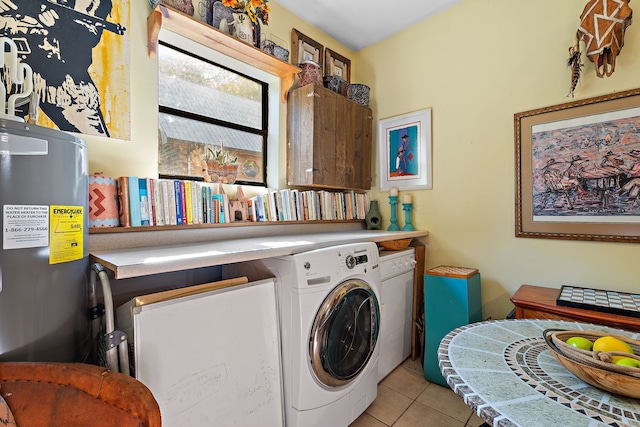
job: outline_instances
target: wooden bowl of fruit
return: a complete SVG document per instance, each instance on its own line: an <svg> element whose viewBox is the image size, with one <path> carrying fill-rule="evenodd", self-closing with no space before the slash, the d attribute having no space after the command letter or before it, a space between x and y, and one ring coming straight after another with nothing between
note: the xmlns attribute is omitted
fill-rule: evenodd
<svg viewBox="0 0 640 427"><path fill-rule="evenodd" d="M640 399L640 341L626 337L599 332L571 330L548 329L543 332L543 336L547 345L556 358L563 366L577 377L589 384L609 392L633 398Z"/></svg>

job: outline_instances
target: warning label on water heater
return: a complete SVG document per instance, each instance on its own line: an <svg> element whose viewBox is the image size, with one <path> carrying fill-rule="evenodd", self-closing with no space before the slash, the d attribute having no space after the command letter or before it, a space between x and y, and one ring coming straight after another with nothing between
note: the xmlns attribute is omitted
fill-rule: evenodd
<svg viewBox="0 0 640 427"><path fill-rule="evenodd" d="M38 247L46 247L49 243L49 206L31 205L4 205L3 210L3 250Z"/></svg>
<svg viewBox="0 0 640 427"><path fill-rule="evenodd" d="M51 206L50 215L50 250L49 263L54 264L82 259L83 258L84 216L84 208L81 206Z"/></svg>

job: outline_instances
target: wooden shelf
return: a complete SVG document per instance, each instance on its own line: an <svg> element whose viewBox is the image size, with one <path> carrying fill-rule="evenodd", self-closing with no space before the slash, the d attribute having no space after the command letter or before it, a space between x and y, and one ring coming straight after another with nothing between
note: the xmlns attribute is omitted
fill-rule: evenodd
<svg viewBox="0 0 640 427"><path fill-rule="evenodd" d="M294 82L296 74L300 72L300 68L283 61L233 37L205 23L191 17L163 4L158 4L147 19L148 39L148 55L152 58L156 58L159 31L163 28L176 33L228 56L258 68L270 74L280 77L281 81L281 102L286 102L287 94Z"/></svg>
<svg viewBox="0 0 640 427"><path fill-rule="evenodd" d="M158 226L117 227L97 227L89 228L89 234L127 233L132 232L164 231L171 230L199 229L236 227L285 225L316 224L364 223L364 220L359 220L325 220L303 221L266 221L262 222L240 221L229 223L205 224L172 225Z"/></svg>

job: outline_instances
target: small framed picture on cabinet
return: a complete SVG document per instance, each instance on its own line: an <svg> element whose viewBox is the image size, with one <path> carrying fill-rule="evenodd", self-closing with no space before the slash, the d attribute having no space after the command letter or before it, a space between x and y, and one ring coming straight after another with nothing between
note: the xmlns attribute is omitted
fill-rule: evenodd
<svg viewBox="0 0 640 427"><path fill-rule="evenodd" d="M324 49L323 45L311 39L294 28L292 31L292 64L298 65L306 61L312 61L317 63L322 70Z"/></svg>
<svg viewBox="0 0 640 427"><path fill-rule="evenodd" d="M335 75L350 83L350 77L351 61L345 57L339 54L332 50L327 48L325 51L325 76L331 76Z"/></svg>

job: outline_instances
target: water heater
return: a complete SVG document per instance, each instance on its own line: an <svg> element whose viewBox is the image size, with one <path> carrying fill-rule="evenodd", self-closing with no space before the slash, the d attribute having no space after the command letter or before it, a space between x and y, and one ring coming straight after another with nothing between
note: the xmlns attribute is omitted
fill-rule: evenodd
<svg viewBox="0 0 640 427"><path fill-rule="evenodd" d="M2 231L2 246L0 250L0 361L81 361L86 358L89 347L89 322L87 312L88 236L88 156L85 141L64 132L5 118L0 118L0 227Z"/></svg>

